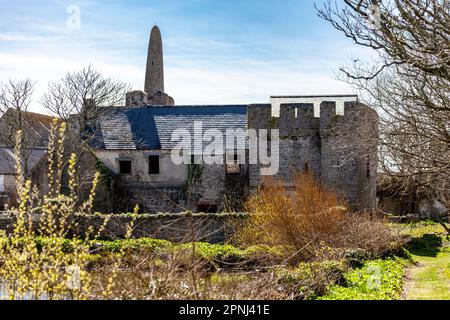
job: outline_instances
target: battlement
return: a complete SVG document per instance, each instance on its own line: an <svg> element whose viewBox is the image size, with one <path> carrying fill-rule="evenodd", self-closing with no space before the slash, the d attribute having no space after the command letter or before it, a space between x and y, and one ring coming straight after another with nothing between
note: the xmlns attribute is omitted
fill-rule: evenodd
<svg viewBox="0 0 450 320"><path fill-rule="evenodd" d="M311 95L309 96L270 96L270 102L272 106L272 117L279 118L280 116L281 105L292 104L312 104L314 109L314 117L319 118L321 113L321 109L320 107L323 102L336 102L336 111L335 111L337 115L344 115L344 108L345 102L358 102L358 95L321 95L315 96ZM297 111L295 111L295 117L297 117Z"/></svg>
<svg viewBox="0 0 450 320"><path fill-rule="evenodd" d="M360 102L342 101L349 99L345 95L340 102L330 101L328 97L321 97L317 100L325 99L318 105L320 117L316 117L316 112L317 106L312 103L280 103L279 108L277 111L279 117L273 116L273 106L269 104L259 105L250 105L248 108L248 128L261 129L279 129L280 137L291 138L296 138L305 137L317 134L324 137L331 135L346 135L351 128L364 122L371 123L376 115L373 109Z"/></svg>

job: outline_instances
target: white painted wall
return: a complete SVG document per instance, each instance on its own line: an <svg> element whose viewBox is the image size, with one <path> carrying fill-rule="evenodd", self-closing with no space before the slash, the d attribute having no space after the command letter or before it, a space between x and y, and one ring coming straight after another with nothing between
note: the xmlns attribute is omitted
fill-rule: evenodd
<svg viewBox="0 0 450 320"><path fill-rule="evenodd" d="M132 175L123 175L124 178L131 181L148 182L162 182L179 183L187 181L187 165L177 165L172 162L170 152L166 151L144 151L132 150L128 151L106 150L97 150L95 153L100 160L112 171L117 174L119 174L119 160L132 160ZM148 155L160 155L160 174L148 174Z"/></svg>
<svg viewBox="0 0 450 320"><path fill-rule="evenodd" d="M132 150L96 150L95 154L110 170L116 174L119 174L119 160L131 160L132 162L131 166L132 174L122 174L121 176L125 181L134 182L149 182L161 185L178 185L183 184L187 181L188 175L188 165L184 164L178 165L173 162L171 158L171 152L159 150L152 151ZM149 166L148 159L148 155L159 155L160 174L149 174L148 171ZM246 163L245 151L241 150L237 151L239 163ZM186 162L190 160L190 156L187 156ZM233 160L228 154L227 150L227 156Z"/></svg>

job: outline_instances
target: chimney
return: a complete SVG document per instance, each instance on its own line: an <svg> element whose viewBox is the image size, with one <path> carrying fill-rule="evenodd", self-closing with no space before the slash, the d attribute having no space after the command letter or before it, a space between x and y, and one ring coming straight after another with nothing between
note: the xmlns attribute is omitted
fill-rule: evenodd
<svg viewBox="0 0 450 320"><path fill-rule="evenodd" d="M147 105L147 95L145 92L141 91L131 91L126 94L126 107L134 108L143 107Z"/></svg>

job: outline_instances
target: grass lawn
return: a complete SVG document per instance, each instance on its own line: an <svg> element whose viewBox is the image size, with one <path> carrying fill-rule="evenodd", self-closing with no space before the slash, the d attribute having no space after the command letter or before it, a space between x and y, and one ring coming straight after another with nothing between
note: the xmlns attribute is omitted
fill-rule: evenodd
<svg viewBox="0 0 450 320"><path fill-rule="evenodd" d="M415 230L417 232L410 246L409 250L413 258L417 263L406 270L406 282L403 297L408 300L450 300L450 244L448 239L441 233L434 232L428 234L430 226L424 226ZM421 234L421 231L428 231Z"/></svg>
<svg viewBox="0 0 450 320"><path fill-rule="evenodd" d="M407 270L407 281L405 291L405 298L409 300L425 299L428 300L450 300L450 251L445 251L439 252L434 256L427 256L413 255L414 259L418 262L418 265L411 267Z"/></svg>

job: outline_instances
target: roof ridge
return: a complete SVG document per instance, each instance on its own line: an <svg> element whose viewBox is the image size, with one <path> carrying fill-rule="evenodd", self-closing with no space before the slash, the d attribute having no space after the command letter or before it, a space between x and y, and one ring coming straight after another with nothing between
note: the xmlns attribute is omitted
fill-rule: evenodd
<svg viewBox="0 0 450 320"><path fill-rule="evenodd" d="M58 117L54 116L53 116L40 113L29 111L18 110L11 108L9 108L8 111L13 112L20 112L26 115L37 116L45 118L53 119Z"/></svg>
<svg viewBox="0 0 450 320"><path fill-rule="evenodd" d="M116 109L126 109L130 110L137 109L156 109L167 108L174 109L190 107L200 108L217 107L247 107L251 105L249 104L226 104L222 105L218 104L214 104L209 105L177 105L173 106L167 105L148 105L139 107L117 106L113 106L103 107L101 108Z"/></svg>

